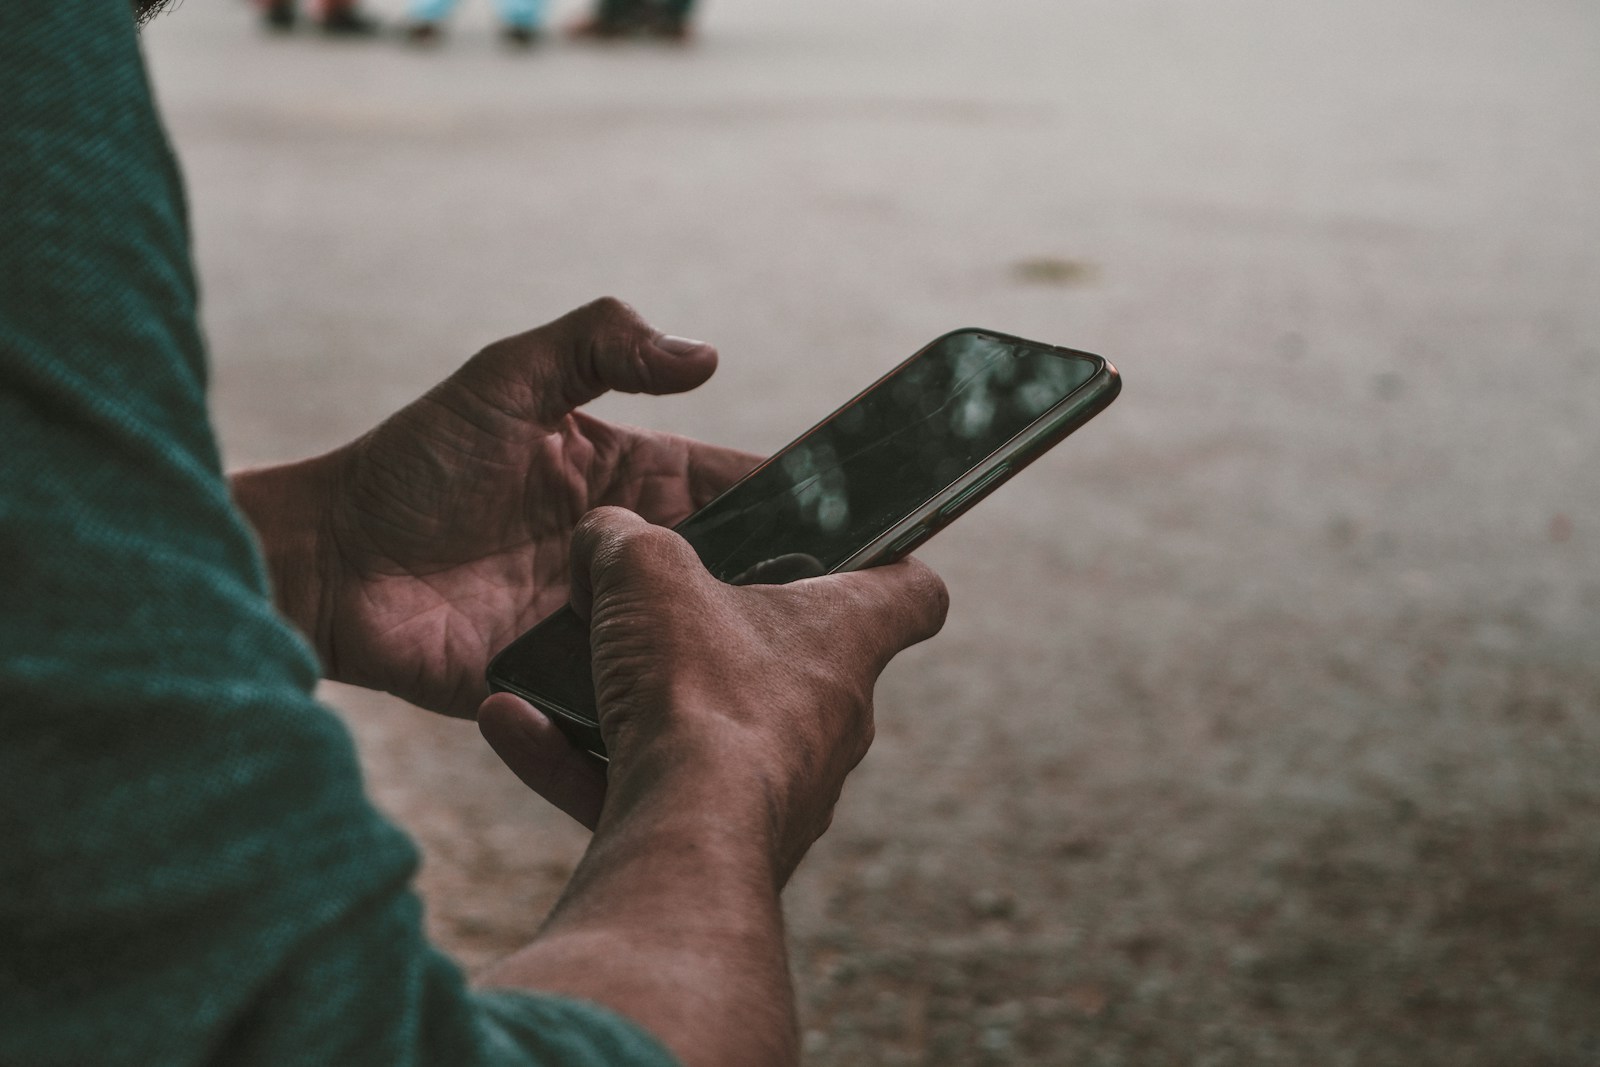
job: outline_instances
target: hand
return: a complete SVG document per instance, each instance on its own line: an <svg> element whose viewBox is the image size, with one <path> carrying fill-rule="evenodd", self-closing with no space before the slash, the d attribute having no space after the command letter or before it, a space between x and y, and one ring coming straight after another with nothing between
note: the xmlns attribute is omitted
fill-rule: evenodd
<svg viewBox="0 0 1600 1067"><path fill-rule="evenodd" d="M662 394L691 390L712 375L718 358L710 345L661 335L618 300L601 299L538 329L492 344L440 385L352 444L305 464L251 472L234 479L236 498L260 532L282 609L313 639L328 678L389 691L425 708L470 718L487 692L483 676L489 657L567 598L569 545L576 520L598 505L620 505L664 525L681 520L749 470L757 458L672 435L610 424L574 410L609 389Z"/></svg>
<svg viewBox="0 0 1600 1067"><path fill-rule="evenodd" d="M573 607L590 621L594 676L601 728L610 758L610 790L661 788L681 772L702 783L726 772L744 783L759 783L776 832L773 865L780 883L827 826L845 777L863 756L873 737L872 698L875 681L893 655L939 631L948 605L944 586L932 571L914 559L867 571L810 578L787 585L734 587L711 577L683 538L618 508L593 511L576 529L572 557ZM592 827L599 818L607 787L606 777L590 759L572 748L538 711L507 693L487 699L479 713L480 728L495 750L531 786Z"/></svg>
<svg viewBox="0 0 1600 1067"><path fill-rule="evenodd" d="M651 1031L687 1065L798 1064L799 1032L785 948L779 892L810 844L826 829L844 779L871 743L873 683L895 652L938 631L946 610L945 588L930 570L911 560L868 571L808 578L788 585L729 586L714 579L680 536L620 509L604 507L579 523L572 547L572 606L589 621L600 723L611 759L608 778L529 705L505 693L486 699L478 717L484 735L523 780L597 830L537 938L496 966L487 982L602 1003Z"/></svg>

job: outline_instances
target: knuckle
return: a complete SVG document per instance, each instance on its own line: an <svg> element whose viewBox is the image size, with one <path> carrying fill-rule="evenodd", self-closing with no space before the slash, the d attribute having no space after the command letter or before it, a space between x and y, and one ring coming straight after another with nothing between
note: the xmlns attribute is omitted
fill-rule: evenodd
<svg viewBox="0 0 1600 1067"><path fill-rule="evenodd" d="M574 552L588 556L597 570L606 570L626 561L624 550L631 536L625 509L603 505L586 513L575 527L573 540Z"/></svg>
<svg viewBox="0 0 1600 1067"><path fill-rule="evenodd" d="M607 295L596 298L579 310L594 323L624 322L636 319L637 316L630 304L612 295Z"/></svg>
<svg viewBox="0 0 1600 1067"><path fill-rule="evenodd" d="M650 389L653 385L652 364L645 351L651 345L652 335L647 331L635 330L619 339L617 356L621 364L617 378L618 383L630 391L636 389Z"/></svg>
<svg viewBox="0 0 1600 1067"><path fill-rule="evenodd" d="M682 569L682 538L665 528L642 522L636 522L616 533L613 544L613 553L617 563L632 571L680 573Z"/></svg>
<svg viewBox="0 0 1600 1067"><path fill-rule="evenodd" d="M653 554L649 544L650 538L647 531L635 529L619 529L612 534L610 546L610 556L614 563L629 570L649 569Z"/></svg>
<svg viewBox="0 0 1600 1067"><path fill-rule="evenodd" d="M573 336L572 372L581 378L591 391L608 387L632 392L649 387L651 363L647 353L657 334L631 306L611 295L593 301L578 311Z"/></svg>
<svg viewBox="0 0 1600 1067"><path fill-rule="evenodd" d="M614 347L620 345L630 346L641 338L648 340L654 333L634 307L614 296L603 296L591 302L580 310L584 323L584 330L597 345Z"/></svg>
<svg viewBox="0 0 1600 1067"><path fill-rule="evenodd" d="M589 511L579 520L574 531L574 536L591 540L603 535L617 520L623 509L612 506L600 506Z"/></svg>
<svg viewBox="0 0 1600 1067"><path fill-rule="evenodd" d="M571 550L574 557L585 558L593 556L603 524L591 511L582 517L574 526L571 542Z"/></svg>

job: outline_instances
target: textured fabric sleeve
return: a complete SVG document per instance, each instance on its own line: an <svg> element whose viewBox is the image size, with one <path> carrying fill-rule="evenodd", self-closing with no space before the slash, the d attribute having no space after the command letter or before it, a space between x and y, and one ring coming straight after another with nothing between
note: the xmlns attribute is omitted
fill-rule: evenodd
<svg viewBox="0 0 1600 1067"><path fill-rule="evenodd" d="M205 411L204 365L179 181L150 101L126 0L6 0L0 31L0 1062L8 1066L117 1064L563 1065L671 1063L666 1051L634 1026L593 1006L521 995L471 993L456 966L426 942L411 884L416 850L368 804L348 733L312 696L316 670L308 650L272 609L259 556L230 501Z"/></svg>

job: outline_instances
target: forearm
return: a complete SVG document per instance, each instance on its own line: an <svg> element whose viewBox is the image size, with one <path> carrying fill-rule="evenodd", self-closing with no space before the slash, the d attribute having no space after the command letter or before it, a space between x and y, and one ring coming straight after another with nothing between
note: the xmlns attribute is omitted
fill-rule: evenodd
<svg viewBox="0 0 1600 1067"><path fill-rule="evenodd" d="M333 454L297 462L236 472L229 479L234 502L254 530L269 573L275 606L312 644L326 664L325 635L319 632L324 616L322 598L327 595L328 563L322 553L327 540L324 534L328 505L335 490Z"/></svg>
<svg viewBox="0 0 1600 1067"><path fill-rule="evenodd" d="M707 773L707 764L684 759L663 771L652 770L613 781L607 806L591 846L538 938L487 975L487 983L557 993L604 1004L649 1029L691 1067L792 1064L798 1060L797 1028L779 903L772 812L759 784L748 772Z"/></svg>

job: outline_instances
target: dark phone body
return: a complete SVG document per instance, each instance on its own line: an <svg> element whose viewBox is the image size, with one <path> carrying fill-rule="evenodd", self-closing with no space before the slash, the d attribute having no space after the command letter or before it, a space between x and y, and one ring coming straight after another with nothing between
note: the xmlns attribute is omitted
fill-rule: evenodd
<svg viewBox="0 0 1600 1067"><path fill-rule="evenodd" d="M914 354L676 527L715 576L727 582L771 581L890 563L908 554L1021 469L1108 406L1121 389L1116 368L1098 356L984 330L968 329L945 334ZM592 682L588 627L568 606L542 621L500 652L487 669L490 689L518 694L548 714L579 747L604 757Z"/></svg>

